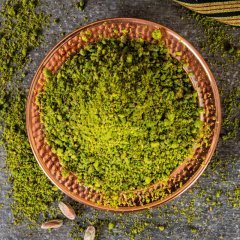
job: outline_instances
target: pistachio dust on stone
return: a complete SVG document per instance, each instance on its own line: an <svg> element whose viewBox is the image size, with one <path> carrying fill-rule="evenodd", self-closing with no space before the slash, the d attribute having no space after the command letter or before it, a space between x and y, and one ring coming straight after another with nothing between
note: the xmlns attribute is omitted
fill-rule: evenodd
<svg viewBox="0 0 240 240"><path fill-rule="evenodd" d="M36 161L32 153L30 145L28 141L25 124L26 89L24 87L25 74L24 68L29 61L28 53L34 48L38 46L42 43L43 37L41 33L44 27L48 26L48 19L39 8L40 0L13 0L4 2L1 7L0 12L1 25L0 23L0 126L1 128L0 139L3 144L6 155L6 164L9 174L9 180L12 185L10 195L13 201L11 208L13 215L15 225L23 221L34 225L38 220L40 216L46 219L46 216L55 215L51 203L59 199L62 195L57 191L53 191L53 186L42 171Z"/></svg>

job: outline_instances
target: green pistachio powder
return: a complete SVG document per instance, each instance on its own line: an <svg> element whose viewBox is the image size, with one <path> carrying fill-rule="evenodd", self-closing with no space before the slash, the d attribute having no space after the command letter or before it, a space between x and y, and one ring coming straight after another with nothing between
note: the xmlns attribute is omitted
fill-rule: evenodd
<svg viewBox="0 0 240 240"><path fill-rule="evenodd" d="M49 71L44 71L47 79L44 89L38 96L38 104L40 108L41 119L46 131L46 140L60 159L61 164L66 172L71 171L77 175L79 181L103 193L108 200L110 205L119 203L110 200L118 200L120 192L144 187L161 180L166 180L171 172L192 152L192 148L203 125L200 116L201 110L198 106L198 97L189 78L184 71L181 63L172 57L162 43L155 40L151 45L141 40L132 42L124 36L118 40L103 40L95 44L89 45L65 62L56 75L52 75ZM160 31L156 30L152 35L156 39L160 39Z"/></svg>
<svg viewBox="0 0 240 240"><path fill-rule="evenodd" d="M46 215L50 204L58 198L59 194L53 190L53 186L44 175L35 160L28 142L25 125L25 106L26 102L25 91L22 85L24 77L24 73L23 69L27 61L26 55L29 50L40 45L43 39L40 34L43 24L47 22L47 18L41 13L37 13L36 8L39 2L34 0L26 1L19 1L15 0L8 1L3 6L1 12L0 47L0 120L3 124L3 130L1 138L5 144L5 149L7 156L6 165L10 173L9 179L12 184L12 192L13 204L12 209L15 221L18 222L26 219L37 220L40 213Z"/></svg>
<svg viewBox="0 0 240 240"><path fill-rule="evenodd" d="M67 61L56 76L50 74L46 88L46 94L40 97L40 104L47 113L41 118L48 126L47 132L49 141L59 155L62 163L66 165L66 170L73 170L77 172L79 177L90 184L93 182L89 180L90 174L94 177L94 187L107 192L117 191L138 186L145 186L159 178L163 178L182 161L179 157L177 161L172 161L165 156L169 164L155 172L149 168L140 174L136 174L135 169L139 169L143 166L151 165L152 157L150 153L155 153L154 157L162 155L161 151L155 151L155 147L162 148L164 143L178 157L185 155L200 126L193 127L190 134L179 135L180 142L165 142L168 138L173 139L171 135L174 128L170 123L181 117L175 107L180 104L183 110L185 106L184 99L189 97L192 109L187 111L187 119L196 120L198 115L198 110L196 106L196 98L192 93L188 78L182 70L181 65L165 53L164 47L160 44L151 46L145 43L122 42L115 40L106 44L92 45ZM52 185L40 169L34 158L27 138L25 126L25 112L26 94L22 83L25 76L23 69L27 62L27 54L31 49L40 45L42 41L41 30L47 25L48 19L40 12L35 10L40 1L32 0L9 0L1 8L0 43L0 120L3 126L1 136L7 157L6 164L12 186L11 196L13 200L12 210L16 224L25 220L30 223L39 222L39 217L44 218L54 216L54 208L50 207L52 203L59 200L62 196ZM110 82L118 87L114 89L110 84L106 85L103 75L108 77L107 68L114 68L110 61L104 65L98 64L101 75L95 69L92 79L97 82L90 92L87 88L92 84L85 78L78 78L87 74L79 71L79 66L89 71L103 49L110 50L116 56L124 55L118 66L134 66L141 69L143 60L148 62L149 67L144 73L146 79L140 79L143 85L138 85L137 74L133 67L124 69L123 73L125 82L120 82L117 68L116 73L109 77ZM239 101L239 84L234 89L223 101L225 109L224 120L224 127L228 132L225 136L225 140L236 138L239 127ZM209 47L213 54L222 50L224 43L222 39L229 39L221 24L214 23L195 14L196 21L205 29L207 39L204 48ZM113 169L119 165L119 160L127 162L121 172L129 168L134 175L129 177L133 180L132 184L124 182L124 177L118 176L118 181L122 183L117 189L112 189L116 184L111 176L102 188L97 184L104 179L102 160L106 169L106 160L111 156L117 164L110 166L106 170ZM179 209L173 206L160 214L164 217L182 214L190 224L195 218L194 198L188 202L189 209ZM81 138L68 142L55 137L55 131L52 124L55 120L52 115L53 111L58 111L59 134L68 135L67 131L72 130L76 134L82 129ZM143 55L139 56L138 45L146 53L152 55L152 61L157 62L157 55L164 59L164 64L173 64L173 73L163 71L162 67L157 72L149 58ZM144 223L136 217L134 221L133 227L127 231L132 238L143 231L146 227L154 223ZM239 186L234 191L229 193L229 203L234 207L240 207ZM160 104L155 98L156 94L164 94L173 103L171 108L162 100L163 105L159 108L153 107L153 103ZM116 223L106 222L97 218L97 211L94 219L89 219L88 223L100 226L106 225L113 234L112 230ZM221 194L220 189L215 195L205 199L210 211L218 204L218 199ZM82 232L87 223L82 220L74 226L72 235L73 239L79 239L78 232ZM228 44L228 51L235 59L240 54L238 49ZM51 89L56 93L54 108L47 108L52 101L48 99ZM60 103L64 101L73 113L68 116L63 114L65 110ZM101 151L101 155L93 150L90 144L82 144L92 140ZM66 85L71 98L65 99L63 94L59 90ZM186 143L184 148L180 146L185 154L179 153L174 144ZM74 111L76 107L76 102L80 102L82 114L77 115ZM97 130L103 132L110 130L116 139L106 135L101 136ZM84 163L83 170L74 164L74 157ZM176 96L171 96L178 86L180 102L176 102ZM162 136L168 137L160 141L158 131L163 129L167 130ZM220 159L210 167L219 171ZM164 231L166 224L153 225L160 230ZM82 213L78 203L75 207L80 218ZM129 82L129 92L120 90ZM119 215L119 223L124 230L125 223ZM148 84L150 76L155 77L153 85ZM183 75L171 82L168 77ZM129 124L130 132L122 129L125 124ZM83 54L88 60L88 65L83 65ZM205 192L201 189L198 197L205 197ZM119 149L114 144L121 140L122 145ZM70 122L66 128L61 127L64 121ZM142 144L135 145L136 139L140 139ZM110 98L100 94L105 90ZM123 54L126 46L130 55ZM87 175L84 174L84 169L91 169ZM100 137L102 141L96 141L95 136ZM91 153L92 162L86 156ZM160 127L156 127L157 123L165 124ZM158 75L167 77L159 80ZM198 232L193 226L192 233ZM215 34L219 38L210 39ZM131 151L131 146L136 146L135 150ZM169 111L174 114L168 115L165 111ZM134 78L128 79L127 73ZM64 80L70 75L69 82ZM123 103L127 104L125 108L121 107ZM101 175L96 175L97 171L101 171ZM146 214L147 218L151 218L151 214ZM133 162L138 163L133 169ZM189 128L181 126L180 130ZM76 84L80 81L87 84ZM152 111L156 114L145 114ZM137 151L138 147L142 147L141 151ZM106 103L106 109L101 107ZM81 155L81 149L86 154ZM91 125L93 130L88 132ZM146 90L153 94L146 94ZM150 138L145 138L148 133ZM129 141L134 143L129 146ZM70 100L74 100L72 106ZM89 116L85 113L89 110ZM118 133L115 129L121 129ZM180 139L184 136L188 139ZM158 51L152 50L157 47ZM131 155L133 151L136 155ZM127 157L130 153L131 158Z"/></svg>

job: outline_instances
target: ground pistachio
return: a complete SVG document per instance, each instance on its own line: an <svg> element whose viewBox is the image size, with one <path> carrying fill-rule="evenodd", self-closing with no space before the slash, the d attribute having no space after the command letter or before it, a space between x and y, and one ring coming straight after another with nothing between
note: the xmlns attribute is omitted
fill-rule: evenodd
<svg viewBox="0 0 240 240"><path fill-rule="evenodd" d="M20 127L25 125L25 118L24 120L25 111L24 106L26 97L24 93L24 89L19 89L16 91L8 93L8 95L0 94L0 103L1 107L6 103L7 103L1 111L0 118L3 119L7 119L5 127L8 131L4 134L4 142L7 143L8 166L10 166L11 176L11 182L13 182L13 191L16 193L13 196L14 203L13 208L15 219L18 221L24 219L38 219L39 214L49 214L49 207L56 197L53 192L56 188L51 186L51 185L39 168L35 161L28 143L25 130ZM28 53L27 47L33 44L30 48L35 47L35 44L39 44L39 41L31 42L30 39L35 39L30 37L31 34L35 34L36 27L34 30L27 31L27 38L29 41L26 45L21 43L25 41L19 33L15 35L19 37L10 40L14 41L16 48L19 49L16 56L13 52L7 56L9 57L7 58L2 57L0 61L5 61L14 58L14 61L11 60L12 63L19 63L12 66L15 70L19 71L23 66L22 60L27 59L24 54ZM40 22L43 27L45 21L39 16L34 19L32 14L36 10L33 2L37 3L38 1L32 0L34 1L12 1L8 1L8 6L12 4L24 3L24 6L20 5L23 12L27 12L30 17L27 20L31 19L31 24L24 26L28 27L32 27L33 24L38 27ZM164 211L161 217L170 219L173 215L178 216L180 211L184 213L183 217L191 216L196 213L196 209L193 207L181 210L183 198L180 202L180 205L177 205L178 213L165 213L168 211ZM237 190L232 190L229 200L233 207L239 207L239 186ZM29 176L30 182L27 179L23 181L24 177L22 168L17 167L19 163L24 166L24 170L28 169L32 169L36 170ZM4 77L7 77L7 82L12 81L12 71L6 68ZM16 29L15 27L11 29L13 30L7 29L9 36L13 36ZM1 54L10 53L10 51L15 51L14 49L8 48L6 52L1 52ZM179 224L179 218L175 217L172 223ZM3 7L3 11L8 15L8 7ZM19 17L23 23L27 22L20 18L25 16L25 14L20 14ZM3 28L2 19L1 20L1 30L6 31ZM204 214L199 214L199 221ZM10 98L13 103L12 104L8 103ZM126 226L125 218L122 224ZM34 182L34 179L38 179L38 182ZM6 39L2 38L3 44ZM4 89L1 85L0 91ZM17 28L23 28L18 25ZM10 18L15 19L12 15ZM42 190L37 192L36 189ZM38 23L34 21L38 19ZM0 66L4 66L1 62ZM195 201L198 197L194 197ZM98 216L94 216L94 218L98 218ZM1 84L3 83L2 79L1 78ZM7 86L11 88L10 84ZM24 49L21 51L22 46ZM14 137L8 137L12 135Z"/></svg>
<svg viewBox="0 0 240 240"><path fill-rule="evenodd" d="M76 3L76 7L81 11L85 11L84 10L86 3L85 1L87 0L80 0L80 1Z"/></svg>
<svg viewBox="0 0 240 240"><path fill-rule="evenodd" d="M44 221L49 215L54 218L55 213L51 205L55 200L59 200L60 195L59 191L53 191L53 186L40 168L35 159L28 141L25 122L26 90L23 86L25 74L24 69L29 60L28 54L30 50L40 45L43 39L42 32L43 28L47 26L48 22L48 17L44 15L39 6L40 0L13 0L5 2L1 5L0 14L0 83L0 142L3 142L6 156L6 165L9 175L9 180L12 185L10 193L12 200L11 208L15 224L22 222L28 223L31 225L37 223L40 217Z"/></svg>
<svg viewBox="0 0 240 240"><path fill-rule="evenodd" d="M43 90L37 97L37 103L40 109L40 117L45 129L47 143L52 147L52 151L59 157L64 173L74 172L82 183L104 194L104 204L114 206L121 204L119 197L120 192L146 187L160 180L165 181L173 170L180 165L187 156L191 156L193 145L197 143L204 122L200 121L200 114L202 110L198 105L198 97L189 78L183 68L183 64L171 56L162 42L153 34L153 43L142 41L126 39L104 39L97 43L90 44L68 59L56 74L52 74L48 69L43 70L47 80Z"/></svg>
<svg viewBox="0 0 240 240"><path fill-rule="evenodd" d="M166 230L165 229L165 227L161 225L160 227L159 225L159 230L162 231Z"/></svg>
<svg viewBox="0 0 240 240"><path fill-rule="evenodd" d="M108 225L108 230L110 231L116 226L114 224L110 222Z"/></svg>

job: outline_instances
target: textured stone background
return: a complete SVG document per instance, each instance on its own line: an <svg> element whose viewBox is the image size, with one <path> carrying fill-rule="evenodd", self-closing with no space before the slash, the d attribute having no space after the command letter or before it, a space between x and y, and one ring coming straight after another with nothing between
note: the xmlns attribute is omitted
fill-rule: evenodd
<svg viewBox="0 0 240 240"><path fill-rule="evenodd" d="M240 239L240 210L232 207L227 196L235 187L239 186L240 146L238 141L220 142L218 148L218 155L212 161L205 173L191 189L175 200L164 206L142 213L119 215L97 211L91 208L79 205L82 216L78 221L80 225L87 226L96 215L103 224L102 228L98 228L99 239L121 239L126 240L131 238L126 233L132 231L135 221L150 224L142 232L136 235L135 239L144 240L148 239L159 240L169 239L173 240L178 239L207 239L211 240L220 239L232 240ZM52 23L49 29L45 31L46 41L43 46L31 52L32 63L27 66L28 73L25 84L28 85L40 62L48 51L66 34L80 26L100 19L114 17L138 17L158 22L172 29L190 41L203 55L209 64L220 86L224 82L228 83L229 89L234 82L240 81L240 64L229 64L226 71L216 63L213 55L199 49L204 38L204 33L202 28L196 24L194 18L188 16L188 11L170 0L136 0L132 1L126 0L88 0L84 13L75 8L76 0L54 0L44 0L41 7L46 13L51 14L53 20L59 18L60 22L56 24ZM29 230L25 225L14 226L10 208L11 199L6 199L7 191L11 186L4 184L0 190L0 204L4 204L0 212L0 240L21 240L25 239L40 240L61 240L72 239L68 236L73 224L68 223L60 229L49 232L38 229ZM240 29L229 27L227 29L239 42ZM116 225L112 232L107 231L107 227L109 220ZM0 150L0 167L4 167L4 152ZM0 176L0 182L6 182L7 176L2 170ZM217 190L221 190L222 194L218 199L215 194ZM161 231L155 226L164 225L166 230ZM0 0L0 6L3 1Z"/></svg>

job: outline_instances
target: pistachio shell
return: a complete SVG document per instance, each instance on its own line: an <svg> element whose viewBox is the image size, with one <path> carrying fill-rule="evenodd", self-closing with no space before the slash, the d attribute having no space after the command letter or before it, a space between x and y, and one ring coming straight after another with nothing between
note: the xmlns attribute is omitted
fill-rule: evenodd
<svg viewBox="0 0 240 240"><path fill-rule="evenodd" d="M84 239L85 240L94 240L95 238L95 227L93 226L89 226L86 230L85 232Z"/></svg>
<svg viewBox="0 0 240 240"><path fill-rule="evenodd" d="M55 219L57 220L51 220L43 223L41 226L42 229L47 229L58 228L62 226L63 225L63 221L61 220Z"/></svg>
<svg viewBox="0 0 240 240"><path fill-rule="evenodd" d="M61 211L68 219L73 220L77 217L76 216L74 209L71 206L70 204L62 202L59 202L59 205L58 205Z"/></svg>

